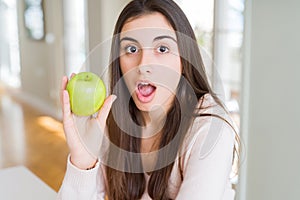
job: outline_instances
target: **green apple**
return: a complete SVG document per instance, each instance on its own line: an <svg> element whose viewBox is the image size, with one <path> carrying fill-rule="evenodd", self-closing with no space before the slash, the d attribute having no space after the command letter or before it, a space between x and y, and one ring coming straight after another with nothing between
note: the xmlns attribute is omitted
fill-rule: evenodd
<svg viewBox="0 0 300 200"><path fill-rule="evenodd" d="M88 116L93 114L99 110L103 104L106 97L106 89L104 84L100 77L93 73L89 72L82 72L73 76L69 81L66 88L69 94L71 111L75 114L79 116Z"/></svg>

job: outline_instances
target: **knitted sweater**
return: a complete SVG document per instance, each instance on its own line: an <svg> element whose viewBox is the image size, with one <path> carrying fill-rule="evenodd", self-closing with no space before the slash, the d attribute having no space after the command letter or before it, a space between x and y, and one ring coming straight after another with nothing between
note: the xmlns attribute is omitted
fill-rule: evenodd
<svg viewBox="0 0 300 200"><path fill-rule="evenodd" d="M230 177L232 166L233 153L235 134L232 128L224 121L216 117L197 117L189 131L183 145L185 145L185 151L177 156L169 179L168 190L169 198L179 200L234 200L235 193L231 186ZM66 173L61 187L58 194L57 200L105 200L107 184L105 174L105 166L99 160L93 169L89 170L80 170L70 162L68 157ZM211 106L200 112L209 113L220 115L228 120L228 117L213 100L210 95L205 95L203 106ZM146 189L141 199L144 200L151 200ZM150 176L145 172L145 179L148 184Z"/></svg>

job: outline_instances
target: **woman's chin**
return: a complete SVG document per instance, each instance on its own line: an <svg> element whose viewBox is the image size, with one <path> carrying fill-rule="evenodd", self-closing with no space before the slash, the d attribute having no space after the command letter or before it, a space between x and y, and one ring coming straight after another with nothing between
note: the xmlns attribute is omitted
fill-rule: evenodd
<svg viewBox="0 0 300 200"><path fill-rule="evenodd" d="M139 102L135 102L137 108L141 111L146 112L151 112L149 111L153 110L153 105L152 107L151 103L147 103L147 104Z"/></svg>
<svg viewBox="0 0 300 200"><path fill-rule="evenodd" d="M140 101L136 100L134 100L136 106L140 111L144 112L148 112L161 111L165 112L166 108L167 109L165 104L159 104L154 102L142 103Z"/></svg>

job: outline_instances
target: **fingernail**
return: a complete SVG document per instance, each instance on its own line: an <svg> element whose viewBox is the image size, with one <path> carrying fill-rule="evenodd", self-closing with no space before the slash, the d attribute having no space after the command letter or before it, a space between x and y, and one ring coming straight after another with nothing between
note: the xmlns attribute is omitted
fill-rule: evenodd
<svg viewBox="0 0 300 200"><path fill-rule="evenodd" d="M117 96L116 95L112 95L112 102L114 102L117 98Z"/></svg>

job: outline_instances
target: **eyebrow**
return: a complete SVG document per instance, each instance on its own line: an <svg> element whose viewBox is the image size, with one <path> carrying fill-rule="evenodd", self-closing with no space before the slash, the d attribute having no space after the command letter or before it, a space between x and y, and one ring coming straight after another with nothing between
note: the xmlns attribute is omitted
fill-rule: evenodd
<svg viewBox="0 0 300 200"><path fill-rule="evenodd" d="M165 39L170 39L174 41L176 44L177 42L177 40L171 36L165 35L161 35L163 36L159 36L155 38L154 38L153 42L154 41Z"/></svg>
<svg viewBox="0 0 300 200"><path fill-rule="evenodd" d="M125 37L121 39L120 42L121 44L121 42L126 40L129 41L130 41L138 43L138 41L130 37Z"/></svg>
<svg viewBox="0 0 300 200"><path fill-rule="evenodd" d="M169 39L173 40L176 44L177 42L177 40L171 36L166 35L162 35L162 36L155 37L153 40L153 42L164 39ZM137 43L139 42L135 39L130 37L124 37L120 40L120 44L122 41L126 41L125 40Z"/></svg>

